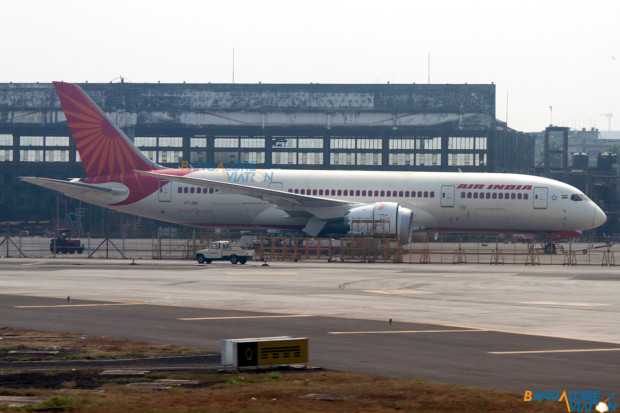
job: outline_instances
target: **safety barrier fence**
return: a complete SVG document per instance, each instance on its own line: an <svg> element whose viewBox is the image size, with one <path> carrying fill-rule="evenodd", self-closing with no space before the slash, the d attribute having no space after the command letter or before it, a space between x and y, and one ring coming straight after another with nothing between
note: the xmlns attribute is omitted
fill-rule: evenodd
<svg viewBox="0 0 620 413"><path fill-rule="evenodd" d="M354 262L388 262L418 264L560 265L568 266L581 265L614 266L615 261L613 241L606 237L592 237L569 240L556 240L545 237L500 237L492 235L436 235L438 236L416 237L412 243L402 246L398 239L383 237L350 237L338 239L327 238L271 237L256 237L249 243L244 244L244 248L254 248L256 252L255 259L262 261L289 261L312 260ZM0 257L18 257L41 258L56 257L154 259L193 259L195 251L206 247L211 240L227 238L220 234L204 234L196 233L186 238L155 236L149 239L85 237L80 240L83 250L81 254L76 251L50 251L50 238L18 236L0 236Z"/></svg>

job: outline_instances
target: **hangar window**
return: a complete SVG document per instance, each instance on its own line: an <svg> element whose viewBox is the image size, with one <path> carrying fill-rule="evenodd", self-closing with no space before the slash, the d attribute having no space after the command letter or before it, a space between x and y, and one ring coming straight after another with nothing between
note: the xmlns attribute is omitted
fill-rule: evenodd
<svg viewBox="0 0 620 413"><path fill-rule="evenodd" d="M21 136L20 139L20 146L43 146L44 144L44 137L42 136Z"/></svg>
<svg viewBox="0 0 620 413"><path fill-rule="evenodd" d="M20 161L29 162L42 162L44 158L44 151L42 150L21 150L20 153Z"/></svg>
<svg viewBox="0 0 620 413"><path fill-rule="evenodd" d="M301 148L309 148L316 149L323 148L323 139L321 138L301 138L299 139L298 140L298 147Z"/></svg>
<svg viewBox="0 0 620 413"><path fill-rule="evenodd" d="M239 139L235 137L218 137L214 138L214 147L219 148L238 148L239 146Z"/></svg>
<svg viewBox="0 0 620 413"><path fill-rule="evenodd" d="M160 137L159 140L159 147L182 147L183 145L183 138L181 137Z"/></svg>
<svg viewBox="0 0 620 413"><path fill-rule="evenodd" d="M0 146L13 146L13 135L11 134L0 134Z"/></svg>
<svg viewBox="0 0 620 413"><path fill-rule="evenodd" d="M205 137L194 137L190 138L190 147L200 147L204 148L207 147L207 138Z"/></svg>
<svg viewBox="0 0 620 413"><path fill-rule="evenodd" d="M46 146L69 146L69 137L65 136L49 136L45 138L46 144Z"/></svg>
<svg viewBox="0 0 620 413"><path fill-rule="evenodd" d="M265 139L263 138L242 138L240 141L240 147L243 148L264 148L265 146Z"/></svg>
<svg viewBox="0 0 620 413"><path fill-rule="evenodd" d="M158 151L158 162L163 163L179 163L180 159L182 158L183 154L181 151Z"/></svg>
<svg viewBox="0 0 620 413"><path fill-rule="evenodd" d="M355 139L339 138L333 138L331 139L330 140L330 148L335 149L354 149L356 146L356 141Z"/></svg>
<svg viewBox="0 0 620 413"><path fill-rule="evenodd" d="M47 150L45 153L45 161L48 162L69 162L69 150Z"/></svg>
<svg viewBox="0 0 620 413"><path fill-rule="evenodd" d="M135 136L134 141L135 146L140 147L156 147L157 145L157 137L136 137Z"/></svg>
<svg viewBox="0 0 620 413"><path fill-rule="evenodd" d="M272 148L297 148L297 139L293 137L285 136L273 136L271 139L271 143Z"/></svg>
<svg viewBox="0 0 620 413"><path fill-rule="evenodd" d="M11 161L13 161L13 151L11 150L0 149L0 162Z"/></svg>

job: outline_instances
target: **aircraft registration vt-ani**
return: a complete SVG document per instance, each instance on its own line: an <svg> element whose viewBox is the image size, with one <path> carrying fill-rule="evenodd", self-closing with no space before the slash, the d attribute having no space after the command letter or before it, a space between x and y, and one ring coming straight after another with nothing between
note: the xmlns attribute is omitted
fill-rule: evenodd
<svg viewBox="0 0 620 413"><path fill-rule="evenodd" d="M372 232L397 236L407 243L413 231L444 232L477 232L492 233L509 232L532 233L537 232L560 233L564 236L578 235L579 231L595 228L605 223L606 217L602 210L578 189L564 183L545 178L516 174L432 172L269 170L194 169L190 168L166 169L152 162L135 147L132 142L76 84L53 82L87 176L67 181L34 177L21 177L24 181L55 190L74 198L118 211L174 223L200 227L220 227L246 229L277 229L300 230L311 236L336 233L365 234Z"/></svg>

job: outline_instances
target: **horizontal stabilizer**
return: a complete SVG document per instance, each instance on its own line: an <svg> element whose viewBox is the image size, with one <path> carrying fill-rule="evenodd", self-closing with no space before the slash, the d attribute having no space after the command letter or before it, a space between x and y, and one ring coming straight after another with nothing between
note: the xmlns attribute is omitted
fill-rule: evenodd
<svg viewBox="0 0 620 413"><path fill-rule="evenodd" d="M128 188L123 185L117 183L95 184L90 184L75 180L67 181L47 178L33 177L19 177L20 180L60 192L68 196L74 197L78 199L85 199L85 197L95 197L107 203L119 202L128 196L129 192Z"/></svg>

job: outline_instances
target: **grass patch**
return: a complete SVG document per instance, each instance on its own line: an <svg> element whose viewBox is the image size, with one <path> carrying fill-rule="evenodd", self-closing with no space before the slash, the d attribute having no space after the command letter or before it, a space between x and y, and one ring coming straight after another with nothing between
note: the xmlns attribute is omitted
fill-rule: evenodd
<svg viewBox="0 0 620 413"><path fill-rule="evenodd" d="M205 354L204 351L173 345L158 345L121 339L105 337L93 337L68 333L60 333L40 332L10 329L5 327L0 329L0 361L8 362L13 361L71 360L108 360L128 358L139 358L177 356L196 355Z"/></svg>
<svg viewBox="0 0 620 413"><path fill-rule="evenodd" d="M415 380L398 380L358 374L324 371L306 372L284 371L280 372L231 374L203 374L183 372L159 372L149 374L139 381L150 382L161 379L177 379L182 375L183 379L197 380L200 384L191 387L171 386L169 390L127 387L127 383L135 382L136 378L100 380L96 372L57 372L47 376L48 383L55 380L60 383L58 389L37 390L29 389L23 391L34 395L50 397L44 402L27 409L30 411L83 412L98 413L120 411L129 413L152 412L266 412L274 413L295 412L391 412L395 411L412 412L563 412L567 409L562 403L542 402L523 402L523 396L518 394ZM99 392L80 390L80 383L84 383L88 374L92 375L91 380L99 386ZM25 408L5 408L1 411L14 412L23 412ZM71 391L70 395L64 394L68 386ZM68 374L74 374L74 379L69 381Z"/></svg>

